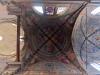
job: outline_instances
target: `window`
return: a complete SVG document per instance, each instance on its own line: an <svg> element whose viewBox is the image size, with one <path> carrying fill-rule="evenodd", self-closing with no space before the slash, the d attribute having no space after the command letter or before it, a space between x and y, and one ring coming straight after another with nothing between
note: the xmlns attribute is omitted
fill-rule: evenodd
<svg viewBox="0 0 100 75"><path fill-rule="evenodd" d="M43 7L41 6L33 6L32 8L37 12L41 14L45 13L43 11Z"/></svg>

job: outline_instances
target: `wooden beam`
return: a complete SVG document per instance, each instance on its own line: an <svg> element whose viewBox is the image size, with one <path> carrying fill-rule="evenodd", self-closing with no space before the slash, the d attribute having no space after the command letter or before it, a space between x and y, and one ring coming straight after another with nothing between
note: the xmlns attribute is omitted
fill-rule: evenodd
<svg viewBox="0 0 100 75"><path fill-rule="evenodd" d="M12 1L19 2L51 2L55 3L59 2L63 3L62 2L64 3L65 2L79 2L86 1L87 2L91 0L14 0Z"/></svg>
<svg viewBox="0 0 100 75"><path fill-rule="evenodd" d="M20 59L20 16L18 14L17 19L17 41L16 52L17 60L19 63Z"/></svg>
<svg viewBox="0 0 100 75"><path fill-rule="evenodd" d="M40 3L45 4L67 4L71 3L71 4L75 3L73 4L77 3L75 4L79 3L83 3L84 1L88 2L90 0L62 0L64 1L56 0L15 0L11 2L13 2L19 3L20 5L20 3L25 4L23 3L27 4L25 3L32 4Z"/></svg>

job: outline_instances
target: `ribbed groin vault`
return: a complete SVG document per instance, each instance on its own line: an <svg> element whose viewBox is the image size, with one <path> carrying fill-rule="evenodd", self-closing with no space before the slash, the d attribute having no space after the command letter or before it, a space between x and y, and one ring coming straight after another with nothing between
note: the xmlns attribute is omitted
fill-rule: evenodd
<svg viewBox="0 0 100 75"><path fill-rule="evenodd" d="M86 5L86 2L77 2L79 3L63 2L62 0L61 4L59 1L57 4L57 1L53 3L53 1L49 2L38 3L39 6L43 5L43 10L44 12L39 13L38 11L34 10L34 9L36 5L34 2L32 7L32 2L17 2L12 1L12 3L8 5L8 9L10 13L18 14L17 15L18 19L20 22L21 26L24 31L24 45L22 50L21 51L21 66L17 67L17 69L12 72L12 75L87 75L85 70L80 66L73 50L71 39L72 32L76 19L77 18L79 14ZM57 13L57 11L59 8L60 7L65 7L64 13ZM16 11L12 9L14 8L12 7L16 7ZM40 9L41 11L41 6Z"/></svg>

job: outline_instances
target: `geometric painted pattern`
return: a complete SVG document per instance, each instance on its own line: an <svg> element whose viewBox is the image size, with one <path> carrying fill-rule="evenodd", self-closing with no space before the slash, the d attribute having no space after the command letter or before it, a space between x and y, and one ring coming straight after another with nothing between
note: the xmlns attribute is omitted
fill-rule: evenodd
<svg viewBox="0 0 100 75"><path fill-rule="evenodd" d="M93 10L94 9L97 7L94 5L91 6L87 5L87 6L80 14L80 15L77 20L73 30L72 38L73 48L78 60L80 63L82 67L87 68L89 64L90 65L92 63L100 62L100 15L96 16L98 15L92 15L91 13Z"/></svg>

